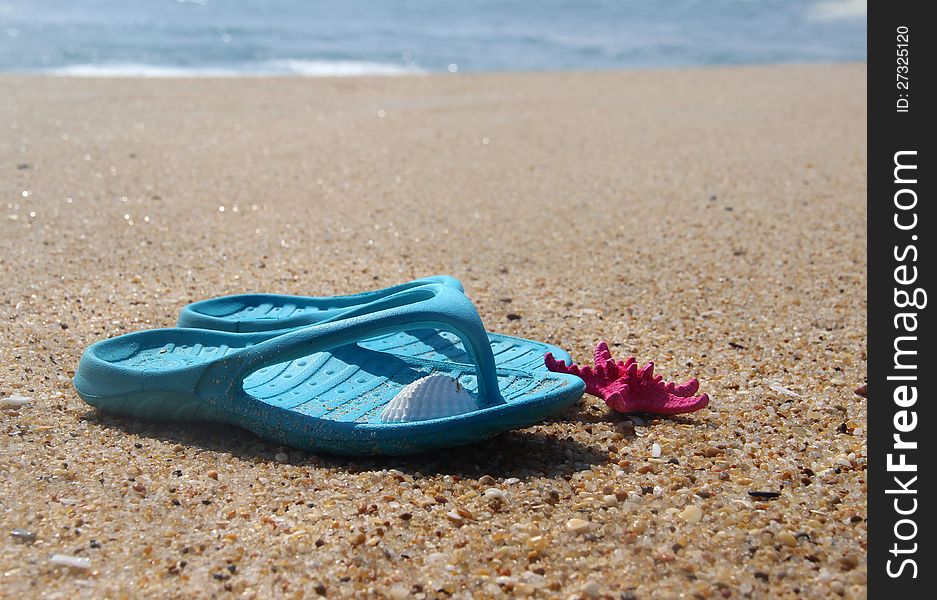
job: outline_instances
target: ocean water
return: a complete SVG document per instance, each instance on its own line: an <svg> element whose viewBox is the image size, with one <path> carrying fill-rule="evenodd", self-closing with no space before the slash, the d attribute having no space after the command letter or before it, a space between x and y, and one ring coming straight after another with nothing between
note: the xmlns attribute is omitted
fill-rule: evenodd
<svg viewBox="0 0 937 600"><path fill-rule="evenodd" d="M491 0L348 0L329 3L299 0L0 0L0 72L94 75L203 76L244 75L346 75L492 71L647 68L743 64L863 61L866 57L866 0L528 0L511 2Z"/></svg>

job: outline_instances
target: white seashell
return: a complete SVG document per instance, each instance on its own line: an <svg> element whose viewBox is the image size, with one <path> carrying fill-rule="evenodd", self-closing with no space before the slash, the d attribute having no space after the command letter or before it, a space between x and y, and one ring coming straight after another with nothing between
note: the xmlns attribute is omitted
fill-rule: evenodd
<svg viewBox="0 0 937 600"><path fill-rule="evenodd" d="M413 382L402 389L387 405L381 413L381 421L387 423L396 423L420 421L467 413L478 409L476 402L457 380L445 375L431 375Z"/></svg>

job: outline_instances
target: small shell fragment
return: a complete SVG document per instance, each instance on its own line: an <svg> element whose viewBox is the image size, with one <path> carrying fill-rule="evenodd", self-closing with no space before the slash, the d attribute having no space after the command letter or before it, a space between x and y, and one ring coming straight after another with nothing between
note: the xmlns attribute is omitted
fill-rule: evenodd
<svg viewBox="0 0 937 600"><path fill-rule="evenodd" d="M19 408L28 405L32 400L28 397L16 394L14 394L0 399L0 407L5 408Z"/></svg>
<svg viewBox="0 0 937 600"><path fill-rule="evenodd" d="M81 570L86 570L91 568L90 559L61 554L56 554L51 557L50 562L55 565L63 566Z"/></svg>
<svg viewBox="0 0 937 600"><path fill-rule="evenodd" d="M798 398L802 396L784 386L780 383L776 381L768 381L768 388L777 393L791 397Z"/></svg>

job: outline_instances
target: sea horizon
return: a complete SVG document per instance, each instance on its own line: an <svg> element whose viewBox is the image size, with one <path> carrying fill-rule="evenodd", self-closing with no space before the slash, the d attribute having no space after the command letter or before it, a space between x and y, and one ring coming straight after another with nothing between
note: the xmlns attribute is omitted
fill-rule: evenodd
<svg viewBox="0 0 937 600"><path fill-rule="evenodd" d="M681 0L664 4L640 0L616 2L523 2L506 5L487 0L465 5L427 3L423 0L407 0L393 4L364 0L329 7L311 6L298 0L280 3L276 12L258 0L134 0L115 6L103 0L91 0L78 4L54 0L38 6L25 0L0 0L0 74L34 74L91 77L389 76L438 73L657 69L739 65L865 62L866 5L863 0L727 1Z"/></svg>

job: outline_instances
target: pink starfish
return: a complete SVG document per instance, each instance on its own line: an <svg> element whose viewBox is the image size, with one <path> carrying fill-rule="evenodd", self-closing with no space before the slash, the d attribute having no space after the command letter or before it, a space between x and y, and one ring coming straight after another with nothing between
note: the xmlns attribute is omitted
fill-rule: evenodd
<svg viewBox="0 0 937 600"><path fill-rule="evenodd" d="M586 392L603 399L610 408L623 413L644 412L668 415L693 412L708 406L709 395L692 396L699 390L699 382L695 378L682 385L676 385L672 382L664 383L661 376L654 376L652 361L639 370L635 357L630 357L625 361L614 361L607 344L603 341L598 343L595 350L595 368L588 366L580 367L575 364L567 366L564 361L557 361L550 352L545 357L545 364L550 371L574 374L586 382Z"/></svg>

